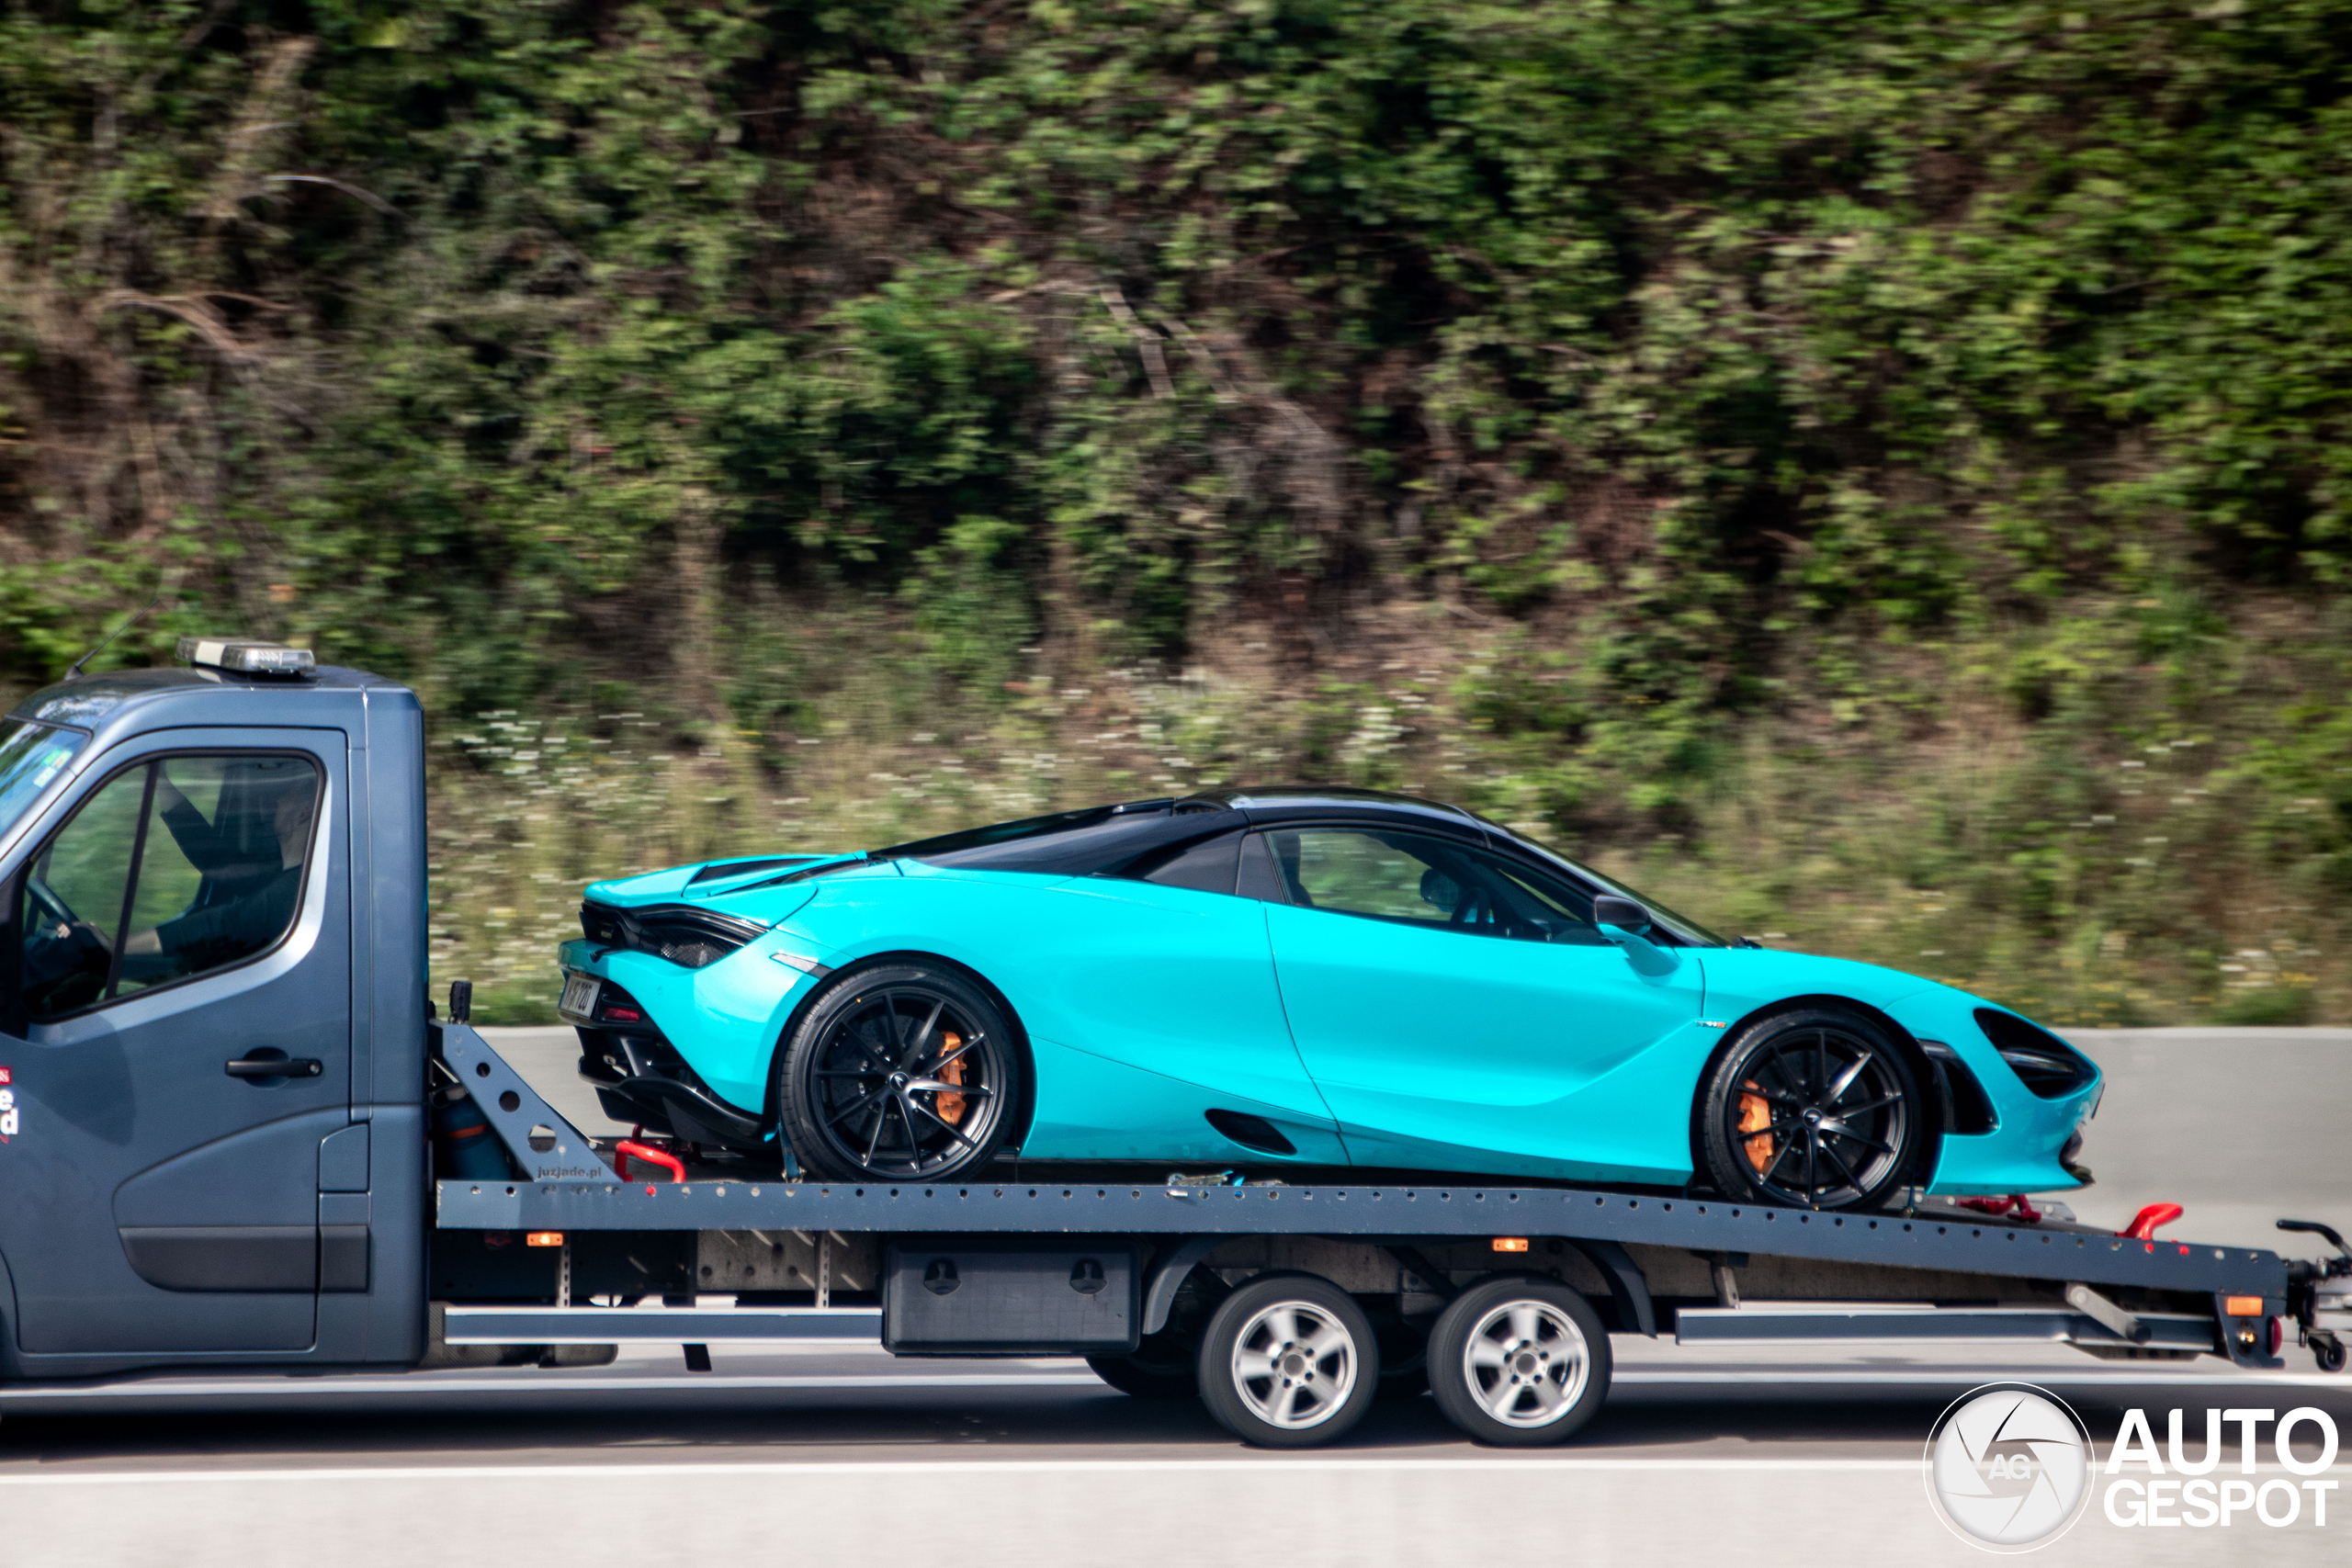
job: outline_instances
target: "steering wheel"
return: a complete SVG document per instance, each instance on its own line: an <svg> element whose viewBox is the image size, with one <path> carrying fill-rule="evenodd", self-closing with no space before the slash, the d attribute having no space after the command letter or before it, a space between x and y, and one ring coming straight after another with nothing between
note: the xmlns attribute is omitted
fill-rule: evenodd
<svg viewBox="0 0 2352 1568"><path fill-rule="evenodd" d="M85 924L44 880L37 876L28 875L25 886L32 900L45 913L61 924L71 926Z"/></svg>
<svg viewBox="0 0 2352 1568"><path fill-rule="evenodd" d="M25 886L43 919L29 923L23 938L26 996L44 1010L69 1009L96 999L105 984L106 960L111 956L111 944L40 877L28 876Z"/></svg>
<svg viewBox="0 0 2352 1568"><path fill-rule="evenodd" d="M1486 889L1473 883L1463 883L1461 897L1450 917L1450 924L1460 927L1475 927L1488 922L1492 917L1491 896Z"/></svg>

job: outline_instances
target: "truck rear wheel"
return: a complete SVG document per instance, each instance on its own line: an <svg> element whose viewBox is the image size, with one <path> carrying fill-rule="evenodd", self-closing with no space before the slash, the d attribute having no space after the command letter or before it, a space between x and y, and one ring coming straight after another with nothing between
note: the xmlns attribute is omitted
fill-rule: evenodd
<svg viewBox="0 0 2352 1568"><path fill-rule="evenodd" d="M1442 1312L1430 1337L1429 1368L1432 1393L1444 1416L1476 1440L1499 1446L1538 1446L1560 1441L1583 1426L1603 1404L1612 1371L1609 1342L1596 1314L1578 1292L1552 1280L1513 1278L1486 1281L1461 1293Z"/></svg>
<svg viewBox="0 0 2352 1568"><path fill-rule="evenodd" d="M1263 1447L1303 1448L1331 1442L1359 1422L1374 1402L1379 1380L1379 1355L1373 1325L1351 1295L1328 1280L1299 1272L1263 1275L1235 1289L1216 1309L1202 1337L1198 1366L1201 1397L1218 1422L1245 1441Z"/></svg>

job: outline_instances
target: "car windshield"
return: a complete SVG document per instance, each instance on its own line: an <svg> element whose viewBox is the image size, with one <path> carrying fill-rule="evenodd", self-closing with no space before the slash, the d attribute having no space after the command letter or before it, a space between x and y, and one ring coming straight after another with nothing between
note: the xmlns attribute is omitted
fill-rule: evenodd
<svg viewBox="0 0 2352 1568"><path fill-rule="evenodd" d="M1509 837L1605 892L1638 902L1650 912L1655 921L1688 943L1694 945L1725 947L1733 945L1729 941L1695 921L1668 908L1650 897L1525 836L1510 832ZM1487 824L1498 831L1509 832L1494 823Z"/></svg>
<svg viewBox="0 0 2352 1568"><path fill-rule="evenodd" d="M68 765L89 738L85 732L13 719L0 720L0 832L14 825L20 816L39 799L51 782Z"/></svg>

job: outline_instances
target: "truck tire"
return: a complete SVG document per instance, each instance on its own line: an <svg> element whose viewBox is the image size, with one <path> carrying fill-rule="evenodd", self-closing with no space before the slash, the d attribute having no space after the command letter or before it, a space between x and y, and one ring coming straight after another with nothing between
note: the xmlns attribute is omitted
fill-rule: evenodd
<svg viewBox="0 0 2352 1568"><path fill-rule="evenodd" d="M1475 1285L1449 1303L1431 1330L1428 1359L1431 1392L1443 1415L1476 1441L1497 1446L1538 1446L1559 1442L1586 1424L1604 1402L1612 1370L1609 1340L1590 1305L1574 1289L1544 1278L1506 1278Z"/></svg>
<svg viewBox="0 0 2352 1568"><path fill-rule="evenodd" d="M1695 1113L1694 1142L1701 1168L1719 1191L1731 1200L1823 1211L1881 1208L1911 1180L1931 1132L1927 1104L1906 1057L1882 1028L1855 1010L1816 1006L1757 1020L1724 1043L1703 1084Z"/></svg>
<svg viewBox="0 0 2352 1568"><path fill-rule="evenodd" d="M1219 1305L1202 1335L1197 1372L1202 1397L1216 1420L1245 1441L1261 1447L1307 1448L1333 1441L1359 1422L1374 1402L1379 1381L1379 1354L1373 1325L1351 1295L1329 1280L1301 1272L1261 1275L1235 1289Z"/></svg>
<svg viewBox="0 0 2352 1568"><path fill-rule="evenodd" d="M881 964L836 976L801 1016L776 1054L783 1135L813 1176L838 1181L944 1180L988 1165L1008 1139L1023 1096L1023 1056L1002 1010L983 988L945 964Z"/></svg>
<svg viewBox="0 0 2352 1568"><path fill-rule="evenodd" d="M1191 1397L1198 1392L1197 1361L1189 1356L1180 1364L1150 1360L1139 1356L1091 1355L1085 1358L1088 1367L1110 1387L1131 1397L1158 1400Z"/></svg>

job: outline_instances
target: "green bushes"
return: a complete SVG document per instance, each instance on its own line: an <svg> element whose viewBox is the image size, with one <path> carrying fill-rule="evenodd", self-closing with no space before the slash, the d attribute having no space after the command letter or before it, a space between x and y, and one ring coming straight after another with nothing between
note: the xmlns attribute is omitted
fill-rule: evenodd
<svg viewBox="0 0 2352 1568"><path fill-rule="evenodd" d="M153 659L192 628L283 636L419 681L457 733L495 713L563 728L641 711L631 742L727 798L845 802L871 781L793 782L844 725L891 774L911 734L1003 736L1057 759L1136 704L1206 728L1165 758L1088 772L1003 763L1006 798L1276 768L1464 793L1557 835L1715 858L1747 906L1844 908L1818 863L1949 895L1978 963L2079 998L2119 949L2165 1016L2222 1006L2241 946L2183 914L2188 898L2327 909L2347 863L2339 638L2352 446L2352 7L1660 0L1642 6L1332 0L635 5L21 3L0 12L0 677L36 683L160 588L164 606L109 658ZM2196 862L2101 849L2125 750L2191 737L2216 760ZM1726 844L1740 795L1796 753L1811 784L1762 839ZM2317 1016L2342 1012L2335 947L2306 987ZM1899 820L1883 855L1824 839ZM1947 763L1997 734L1998 777ZM1199 718L1234 702L1250 733Z"/></svg>

